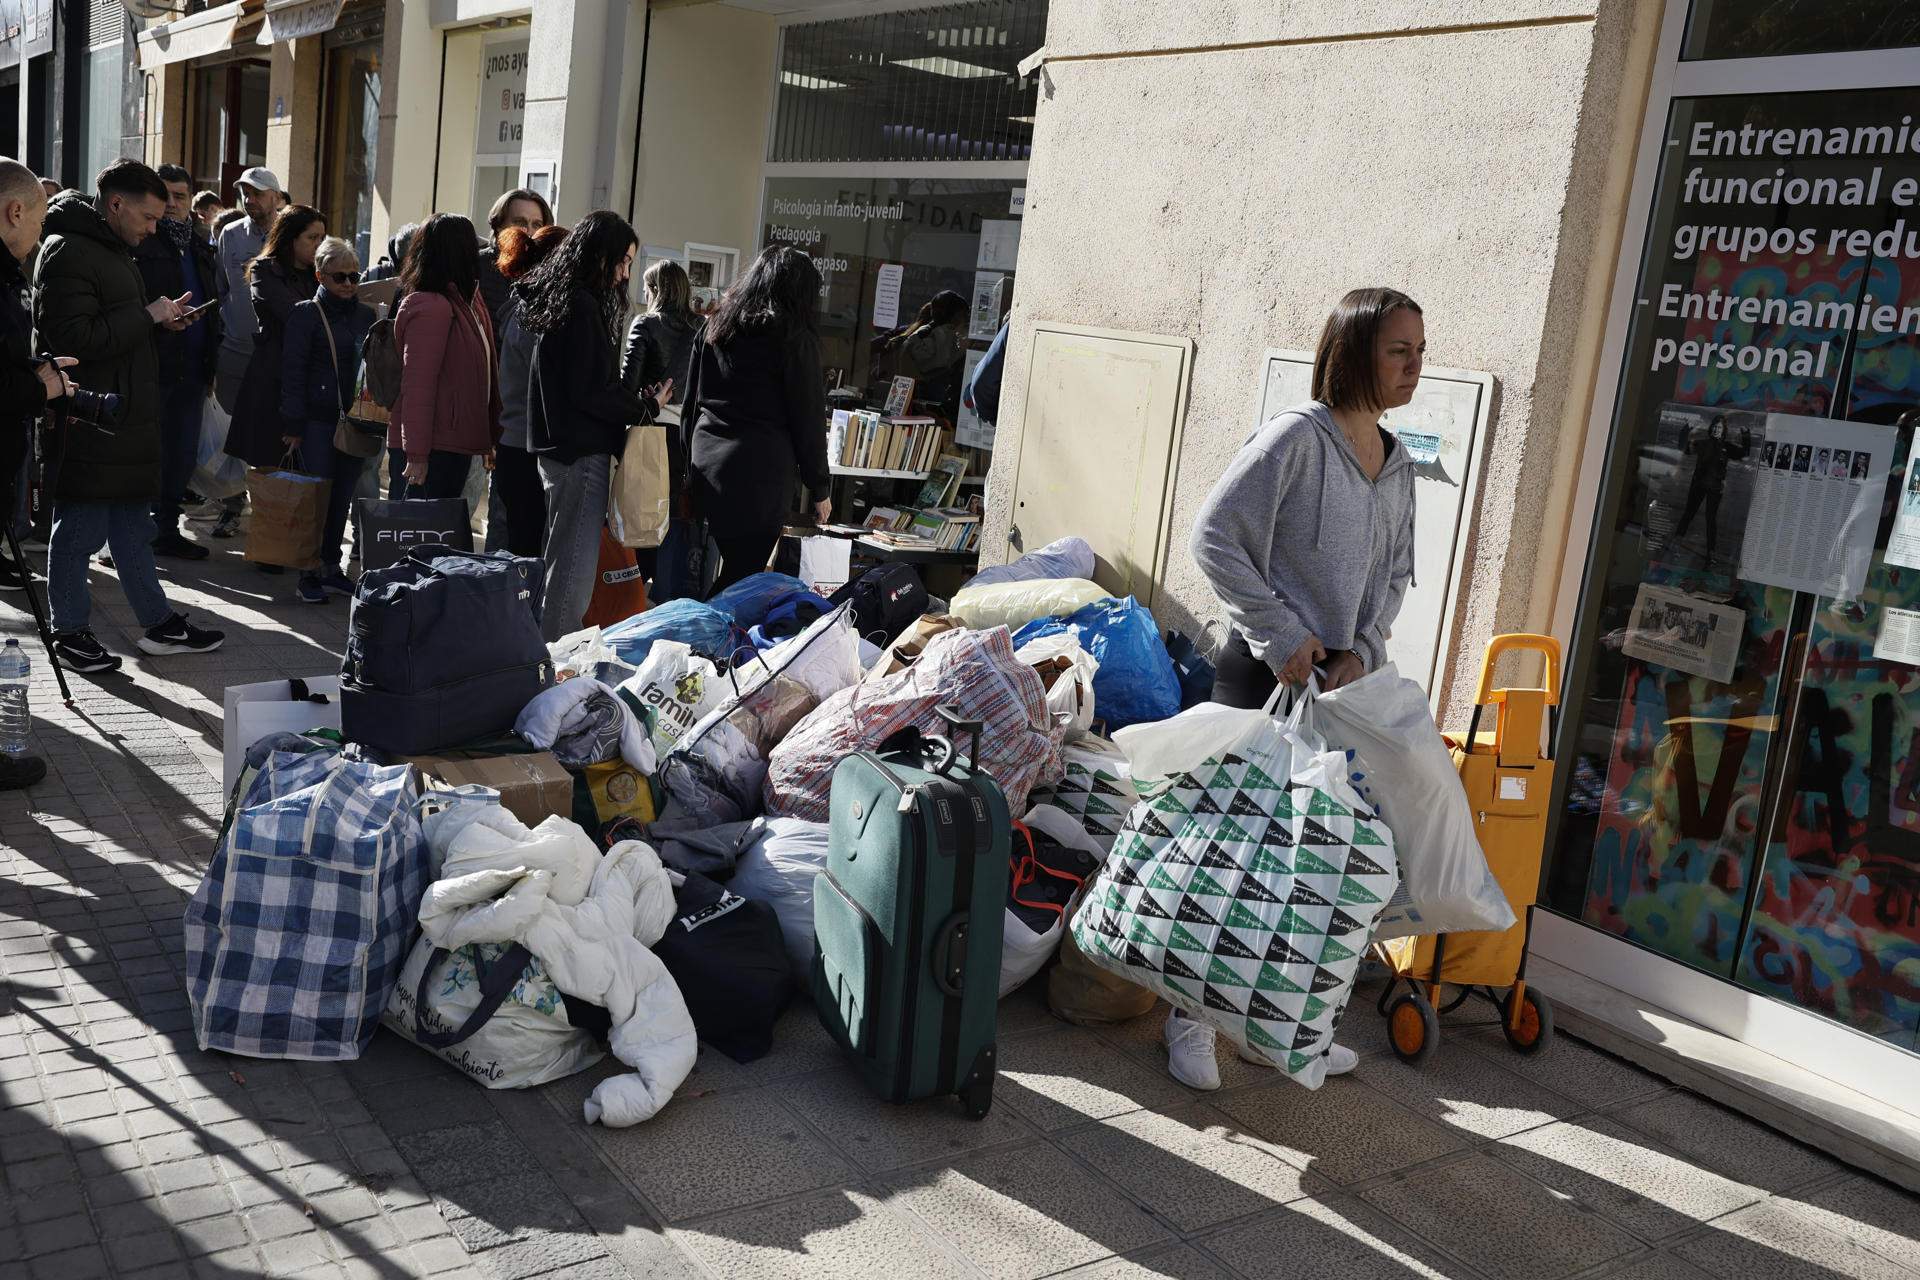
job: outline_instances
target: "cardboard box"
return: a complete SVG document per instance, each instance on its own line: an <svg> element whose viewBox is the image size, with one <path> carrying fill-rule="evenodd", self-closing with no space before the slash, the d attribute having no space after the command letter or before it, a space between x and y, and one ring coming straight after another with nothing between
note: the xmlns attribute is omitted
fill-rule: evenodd
<svg viewBox="0 0 1920 1280"><path fill-rule="evenodd" d="M472 758L406 757L406 762L418 768L423 776L452 787L476 783L499 791L503 805L528 827L535 827L548 816L573 817L574 778L551 752Z"/></svg>
<svg viewBox="0 0 1920 1280"><path fill-rule="evenodd" d="M246 750L262 738L277 732L303 733L313 729L340 729L342 721L339 698L340 680L338 674L306 677L304 682L310 697L320 701L294 701L292 683L285 679L226 687L223 700L223 795L230 795L242 769Z"/></svg>

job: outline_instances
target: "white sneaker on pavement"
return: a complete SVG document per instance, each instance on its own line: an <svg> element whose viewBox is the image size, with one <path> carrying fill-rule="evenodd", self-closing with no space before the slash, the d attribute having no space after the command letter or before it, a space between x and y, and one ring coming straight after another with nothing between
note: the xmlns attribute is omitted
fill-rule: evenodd
<svg viewBox="0 0 1920 1280"><path fill-rule="evenodd" d="M1169 1012L1163 1033L1168 1052L1168 1070L1176 1080L1192 1088L1207 1091L1217 1090L1221 1084L1216 1055L1217 1033L1211 1025L1197 1019L1181 1017L1177 1012Z"/></svg>
<svg viewBox="0 0 1920 1280"><path fill-rule="evenodd" d="M1357 1052L1336 1043L1331 1046L1327 1054L1328 1064L1326 1073L1328 1077L1346 1074L1354 1070L1358 1061ZM1238 1053L1243 1061L1256 1066L1272 1067L1274 1065L1242 1048Z"/></svg>

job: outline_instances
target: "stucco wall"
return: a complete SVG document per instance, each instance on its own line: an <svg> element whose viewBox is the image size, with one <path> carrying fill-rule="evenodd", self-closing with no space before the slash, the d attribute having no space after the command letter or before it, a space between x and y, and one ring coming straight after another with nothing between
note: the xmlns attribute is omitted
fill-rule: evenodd
<svg viewBox="0 0 1920 1280"><path fill-rule="evenodd" d="M1638 120L1619 93L1636 75L1628 57L1658 0L1512 4L1263 4L1210 0L1179 6L1138 6L1115 0L1053 0L1028 196L1015 331L1043 319L1196 338L1192 389L1171 496L1174 534L1157 609L1163 625L1195 629L1219 608L1184 548L1195 512L1253 425L1260 355L1271 346L1312 349L1325 313L1347 288L1378 283L1406 289L1425 307L1432 364L1490 371L1498 381L1472 563L1454 626L1449 704L1456 710L1489 634L1544 624L1552 599L1539 600L1534 564L1564 536L1565 487L1555 477L1576 459L1590 381L1579 377L1579 343L1614 256L1614 191L1626 183L1615 135ZM1018 454L1026 342L1011 343L984 547L1002 547Z"/></svg>
<svg viewBox="0 0 1920 1280"><path fill-rule="evenodd" d="M632 222L643 243L679 247L690 241L738 248L743 267L758 245L757 223L773 81L777 24L771 16L718 4L656 10L652 18L639 163L639 192Z"/></svg>

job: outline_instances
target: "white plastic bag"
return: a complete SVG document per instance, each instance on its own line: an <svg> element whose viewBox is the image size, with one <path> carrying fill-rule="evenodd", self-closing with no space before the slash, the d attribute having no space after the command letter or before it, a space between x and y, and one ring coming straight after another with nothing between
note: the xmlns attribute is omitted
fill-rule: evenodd
<svg viewBox="0 0 1920 1280"><path fill-rule="evenodd" d="M1056 659L1066 659L1069 668L1050 678L1046 698L1048 710L1057 722L1065 722L1067 739L1072 740L1089 733L1096 717L1094 683L1099 664L1082 646L1072 632L1062 632L1040 638L1016 650L1015 657L1026 665L1037 668Z"/></svg>
<svg viewBox="0 0 1920 1280"><path fill-rule="evenodd" d="M1402 872L1402 887L1377 921L1376 940L1446 932L1495 931L1509 929L1516 919L1481 850L1469 805L1450 754L1433 721L1425 693L1388 664L1341 689L1312 698L1305 720L1332 749L1352 752L1356 785L1392 830Z"/></svg>
<svg viewBox="0 0 1920 1280"><path fill-rule="evenodd" d="M1109 597L1111 593L1085 578L1033 580L967 587L955 594L947 611L971 629L981 630L1003 625L1014 631L1039 618L1068 616L1087 605Z"/></svg>
<svg viewBox="0 0 1920 1280"><path fill-rule="evenodd" d="M624 664L619 654L602 640L600 627L592 626L568 634L548 645L556 677L562 679L577 676L592 676L602 663Z"/></svg>
<svg viewBox="0 0 1920 1280"><path fill-rule="evenodd" d="M632 695L641 705L657 753L664 757L680 739L731 693L731 685L708 660L695 654L687 643L665 639L655 641L637 671L618 686L621 691Z"/></svg>
<svg viewBox="0 0 1920 1280"><path fill-rule="evenodd" d="M224 448L230 425L230 416L210 394L202 406L201 429L196 448L196 467L188 487L207 498L223 499L244 493L248 471L247 465L243 460L226 454Z"/></svg>

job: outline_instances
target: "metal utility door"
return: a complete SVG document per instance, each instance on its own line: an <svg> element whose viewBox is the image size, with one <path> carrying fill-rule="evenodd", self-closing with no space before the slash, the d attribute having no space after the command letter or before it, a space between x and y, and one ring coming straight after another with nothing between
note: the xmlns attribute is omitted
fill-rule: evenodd
<svg viewBox="0 0 1920 1280"><path fill-rule="evenodd" d="M1010 558L1071 534L1087 539L1097 556L1095 580L1118 596L1132 595L1151 608L1168 542L1170 475L1179 450L1194 348L1191 339L1043 323L1033 333L1008 553Z"/></svg>

